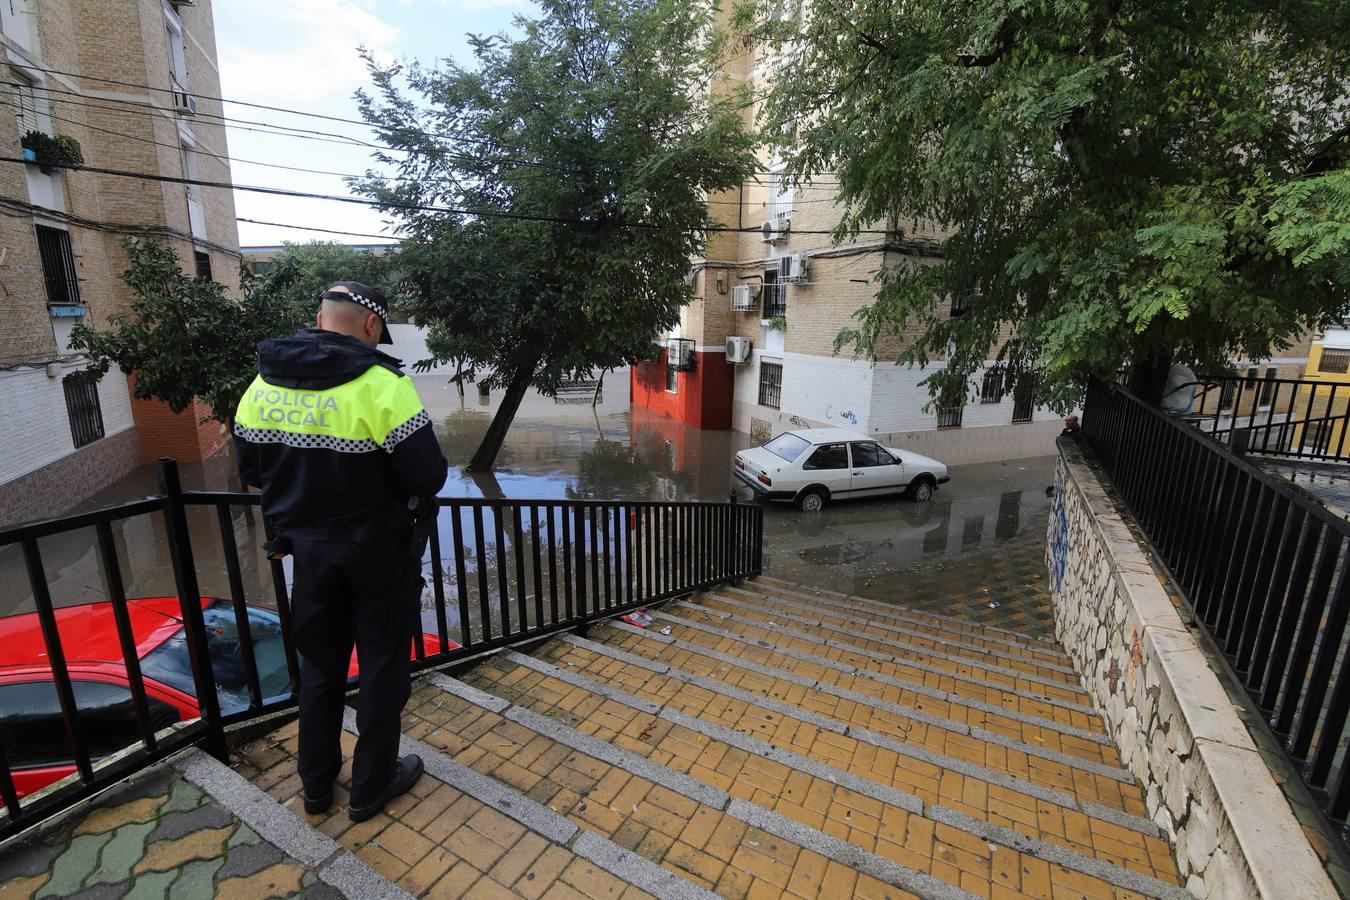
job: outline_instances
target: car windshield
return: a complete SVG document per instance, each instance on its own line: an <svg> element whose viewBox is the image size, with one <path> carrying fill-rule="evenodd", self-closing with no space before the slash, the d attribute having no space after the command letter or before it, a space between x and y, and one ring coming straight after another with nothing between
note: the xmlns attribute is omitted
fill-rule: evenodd
<svg viewBox="0 0 1350 900"><path fill-rule="evenodd" d="M228 601L216 600L203 610L217 692L222 709L246 706L250 703L248 684L236 620L232 606ZM282 696L291 692L292 685L287 666L279 617L274 612L250 607L248 617L263 698ZM140 661L143 674L192 696L196 696L184 629L180 630Z"/></svg>
<svg viewBox="0 0 1350 900"><path fill-rule="evenodd" d="M789 433L785 433L774 438L763 446L763 448L788 462L793 462L810 446L810 442L798 436Z"/></svg>

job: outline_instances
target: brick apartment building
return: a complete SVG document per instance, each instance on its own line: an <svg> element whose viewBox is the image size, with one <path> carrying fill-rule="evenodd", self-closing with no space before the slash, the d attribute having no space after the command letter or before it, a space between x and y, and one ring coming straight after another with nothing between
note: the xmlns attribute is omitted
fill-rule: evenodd
<svg viewBox="0 0 1350 900"><path fill-rule="evenodd" d="M999 391L996 379L976 374L964 407L924 411L931 398L922 382L932 371L894 364L906 335L895 336L874 362L834 352L834 340L856 311L875 301L877 271L906 257L921 264L940 257L943 233L920 223L879 223L850 243L835 245L828 234L840 219L831 175L820 176L819 184L781 191L773 160L764 156L760 174L740 187L708 198L713 216L720 224L739 230L712 234L703 258L693 261L692 297L678 329L663 339L658 359L632 367L633 406L656 410L698 427L745 431L758 442L789 428L831 426L873 434L884 444L903 447L957 464L1050 454L1062 423L1058 415L1033 403L1026 391ZM777 63L747 49L726 65L729 80L764 91ZM1307 340L1260 364L1263 376L1300 377L1308 358ZM732 365L725 354L727 337L747 338L752 348L746 361ZM938 312L960 316L960 302L941 301ZM669 338L683 360L672 367ZM1256 363L1234 361L1235 370L1246 372ZM753 124L754 109L745 111L747 125Z"/></svg>
<svg viewBox="0 0 1350 900"><path fill-rule="evenodd" d="M199 406L175 417L163 404L131 400L126 377L115 369L97 383L82 375L86 361L70 352L67 338L75 321L101 323L131 300L119 277L126 263L121 241L128 235L153 234L171 243L189 271L236 288L240 253L231 191L58 169L47 173L32 163L0 163L0 477L0 525L60 512L146 461L165 454L189 461L205 458L225 445L219 425L199 423L207 411ZM20 157L22 135L34 131L75 138L88 166L155 175L230 182L220 86L210 0L0 0L0 50L4 56L6 114L0 116L0 157Z"/></svg>

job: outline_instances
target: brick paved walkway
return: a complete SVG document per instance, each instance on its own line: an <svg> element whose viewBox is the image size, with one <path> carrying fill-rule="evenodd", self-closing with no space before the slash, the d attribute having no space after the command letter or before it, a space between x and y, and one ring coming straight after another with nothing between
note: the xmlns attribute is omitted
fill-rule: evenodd
<svg viewBox="0 0 1350 900"><path fill-rule="evenodd" d="M274 896L337 897L342 895L319 881L315 873L268 842L219 803L166 766L104 796L95 806L6 850L0 858L0 898L81 898L87 900L128 897L225 898L248 900Z"/></svg>
<svg viewBox="0 0 1350 900"><path fill-rule="evenodd" d="M333 812L308 822L382 877L412 895L434 897L991 897L1182 897L1171 848L1146 816L1142 793L1121 764L1064 653L1048 641L980 624L761 579L661 607L648 630L614 622L549 641L529 655L503 651L457 676L430 675L419 682L405 716L405 750L424 753L429 772L413 793L367 823L349 824L343 791ZM241 750L235 770L292 812L301 810L292 724Z"/></svg>

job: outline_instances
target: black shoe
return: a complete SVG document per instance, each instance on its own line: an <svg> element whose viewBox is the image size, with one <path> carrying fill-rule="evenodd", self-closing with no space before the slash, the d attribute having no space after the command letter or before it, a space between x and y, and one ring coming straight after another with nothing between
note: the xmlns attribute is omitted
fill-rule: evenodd
<svg viewBox="0 0 1350 900"><path fill-rule="evenodd" d="M327 791L316 797L311 797L308 792L302 792L305 813L312 815L320 815L326 813L331 808L333 801L333 792L331 786Z"/></svg>
<svg viewBox="0 0 1350 900"><path fill-rule="evenodd" d="M361 805L351 804L348 811L351 822L360 822L368 819L379 813L389 801L411 789L420 778L424 770L424 764L420 757L414 754L403 757L398 761L395 775L389 787L369 803Z"/></svg>

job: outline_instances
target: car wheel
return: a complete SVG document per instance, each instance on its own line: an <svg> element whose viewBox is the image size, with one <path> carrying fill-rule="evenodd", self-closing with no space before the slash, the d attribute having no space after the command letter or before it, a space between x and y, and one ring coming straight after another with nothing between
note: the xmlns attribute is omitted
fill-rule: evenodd
<svg viewBox="0 0 1350 900"><path fill-rule="evenodd" d="M824 508L828 500L826 492L820 488L808 488L800 493L796 499L796 504L800 510L807 512L817 512Z"/></svg>
<svg viewBox="0 0 1350 900"><path fill-rule="evenodd" d="M918 481L909 487L907 492L909 496L913 501L922 503L927 502L931 499L934 489L932 481L925 478Z"/></svg>

